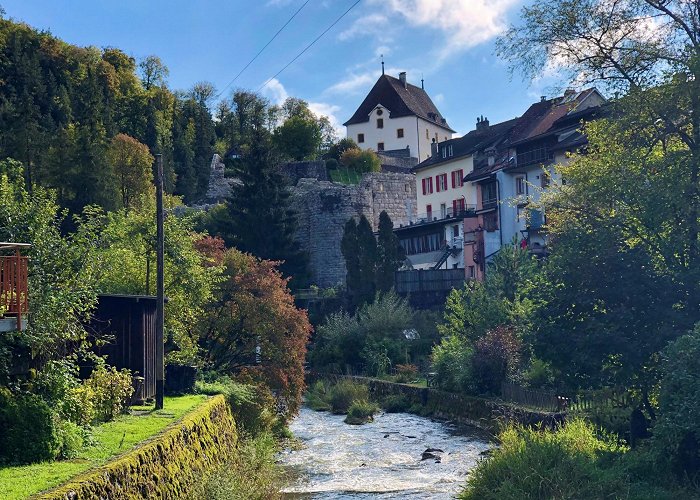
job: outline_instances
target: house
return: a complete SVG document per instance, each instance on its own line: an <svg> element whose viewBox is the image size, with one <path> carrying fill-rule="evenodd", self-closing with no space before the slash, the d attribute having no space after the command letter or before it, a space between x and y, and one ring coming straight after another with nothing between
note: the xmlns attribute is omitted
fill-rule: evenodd
<svg viewBox="0 0 700 500"><path fill-rule="evenodd" d="M370 149L376 152L401 151L409 150L409 156L417 158L419 162L427 159L431 153L431 143L451 139L454 132L422 86L418 87L407 82L406 72L401 72L397 78L382 74L350 119L343 124L347 130L347 137L353 139L361 149Z"/></svg>
<svg viewBox="0 0 700 500"><path fill-rule="evenodd" d="M28 257L22 255L22 251L29 248L30 244L0 242L0 332L25 330L27 325L27 315L29 311L28 298Z"/></svg>
<svg viewBox="0 0 700 500"><path fill-rule="evenodd" d="M463 219L476 217L476 187L470 183L464 183L464 177L474 171L474 160L479 157L479 153L493 144L512 129L514 120L489 127L487 119L479 118L475 129L463 137L432 144L432 156L412 169L416 177L417 208L418 216L407 226L402 226L394 229L413 269L463 269L465 265L463 250L464 237L463 228Z"/></svg>
<svg viewBox="0 0 700 500"><path fill-rule="evenodd" d="M543 256L547 254L547 238L543 228L547 216L540 211L527 209L528 203L538 201L542 190L552 181L558 181L553 165L567 163L567 152L574 151L585 145L586 139L580 131L581 122L593 120L601 114L605 99L594 87L580 92L569 90L562 96L551 99L544 99L530 106L520 118L511 121L508 131L492 144L485 148L474 160L474 169L464 177L465 184L472 184L477 217L464 218L465 241L470 242L464 249L466 276L482 279L485 271L485 265L500 248L514 241L528 248L536 255Z"/></svg>

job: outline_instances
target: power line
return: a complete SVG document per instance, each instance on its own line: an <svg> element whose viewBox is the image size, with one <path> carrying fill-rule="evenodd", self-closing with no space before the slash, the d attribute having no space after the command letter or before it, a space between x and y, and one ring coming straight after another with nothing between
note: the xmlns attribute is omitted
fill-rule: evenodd
<svg viewBox="0 0 700 500"><path fill-rule="evenodd" d="M328 32L341 20L357 5L361 2L361 0L357 0L339 17L315 39L309 44L277 73L266 81L256 92L259 92L263 89L273 80L283 72L309 49Z"/></svg>
<svg viewBox="0 0 700 500"><path fill-rule="evenodd" d="M218 99L242 74L264 51L278 36L291 22L299 13L311 0L306 0L293 14L285 23L274 35L259 51L239 72L216 96L215 99Z"/></svg>

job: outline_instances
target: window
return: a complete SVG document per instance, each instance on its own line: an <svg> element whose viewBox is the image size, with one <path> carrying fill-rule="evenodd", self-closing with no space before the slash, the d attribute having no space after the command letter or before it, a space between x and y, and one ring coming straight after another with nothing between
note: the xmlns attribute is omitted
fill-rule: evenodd
<svg viewBox="0 0 700 500"><path fill-rule="evenodd" d="M441 237L440 233L435 233L426 235L407 238L400 241L400 244L405 251L407 255L413 255L423 253L432 252L440 249Z"/></svg>
<svg viewBox="0 0 700 500"><path fill-rule="evenodd" d="M497 182L490 182L492 183L485 184L481 186L482 204L483 208L489 208L497 203Z"/></svg>
<svg viewBox="0 0 700 500"><path fill-rule="evenodd" d="M446 204L444 203L442 203L440 207L440 216L441 218L445 218L447 217L447 213Z"/></svg>
<svg viewBox="0 0 700 500"><path fill-rule="evenodd" d="M423 195L432 194L433 190L432 177L422 178L422 189Z"/></svg>
<svg viewBox="0 0 700 500"><path fill-rule="evenodd" d="M358 137L358 143L364 143L365 137L363 133L359 133L357 137Z"/></svg>
<svg viewBox="0 0 700 500"><path fill-rule="evenodd" d="M456 188L464 186L463 185L463 177L464 177L462 169L459 169L452 172L451 175L452 184L452 188Z"/></svg>
<svg viewBox="0 0 700 500"><path fill-rule="evenodd" d="M382 129L384 125L383 119L382 118L378 118L376 124L377 122L377 127L378 129Z"/></svg>
<svg viewBox="0 0 700 500"><path fill-rule="evenodd" d="M430 139L429 131L430 130L426 129L426 139Z"/></svg>
<svg viewBox="0 0 700 500"><path fill-rule="evenodd" d="M453 146L451 143L447 148L447 152L449 157L452 157L453 155Z"/></svg>
<svg viewBox="0 0 700 500"><path fill-rule="evenodd" d="M447 147L445 146L444 145L441 149L442 153L442 157L443 159L447 157Z"/></svg>
<svg viewBox="0 0 700 500"><path fill-rule="evenodd" d="M453 200L453 216L457 216L459 214L464 212L465 210L465 201L464 197L459 199Z"/></svg>
<svg viewBox="0 0 700 500"><path fill-rule="evenodd" d="M525 176L517 176L515 179L515 185L516 195L525 195L526 193L526 183Z"/></svg>
<svg viewBox="0 0 700 500"><path fill-rule="evenodd" d="M458 263L453 263L453 269L458 269Z"/></svg>
<svg viewBox="0 0 700 500"><path fill-rule="evenodd" d="M498 216L497 211L495 211L484 214L483 218L484 226L484 230L488 232L492 232L498 230Z"/></svg>
<svg viewBox="0 0 700 500"><path fill-rule="evenodd" d="M397 128L397 138L403 138L404 136L404 130L403 128L399 128L398 130Z"/></svg>
<svg viewBox="0 0 700 500"><path fill-rule="evenodd" d="M384 144L385 143L381 142L379 144L378 142L377 149L379 151L384 151Z"/></svg>
<svg viewBox="0 0 700 500"><path fill-rule="evenodd" d="M426 211L427 217L428 220L432 220L432 205L428 204L426 207Z"/></svg>
<svg viewBox="0 0 700 500"><path fill-rule="evenodd" d="M383 114L383 110L380 108L378 108L376 112L377 116L381 116Z"/></svg>
<svg viewBox="0 0 700 500"><path fill-rule="evenodd" d="M453 238L455 238L459 237L459 225L454 225L452 229L453 229Z"/></svg>
<svg viewBox="0 0 700 500"><path fill-rule="evenodd" d="M471 265L472 266L468 266L468 277L473 279L474 277L475 279L475 266Z"/></svg>
<svg viewBox="0 0 700 500"><path fill-rule="evenodd" d="M435 176L436 182L436 191L439 192L447 190L447 174L445 173L446 174L442 174Z"/></svg>

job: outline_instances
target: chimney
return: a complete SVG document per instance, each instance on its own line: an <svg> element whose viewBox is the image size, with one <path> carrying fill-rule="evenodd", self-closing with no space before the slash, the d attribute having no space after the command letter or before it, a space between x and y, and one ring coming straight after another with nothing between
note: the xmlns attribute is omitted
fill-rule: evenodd
<svg viewBox="0 0 700 500"><path fill-rule="evenodd" d="M489 128L489 122L487 118L483 117L483 115L477 118L476 129L477 131L486 130Z"/></svg>
<svg viewBox="0 0 700 500"><path fill-rule="evenodd" d="M431 148L431 156L433 157L437 157L438 153L438 144L435 139L435 138L432 139Z"/></svg>
<svg viewBox="0 0 700 500"><path fill-rule="evenodd" d="M564 93L564 96L567 97L576 93L576 90L573 88L570 87L566 89Z"/></svg>
<svg viewBox="0 0 700 500"><path fill-rule="evenodd" d="M406 73L407 72L400 72L399 75L399 79L405 89L407 88Z"/></svg>

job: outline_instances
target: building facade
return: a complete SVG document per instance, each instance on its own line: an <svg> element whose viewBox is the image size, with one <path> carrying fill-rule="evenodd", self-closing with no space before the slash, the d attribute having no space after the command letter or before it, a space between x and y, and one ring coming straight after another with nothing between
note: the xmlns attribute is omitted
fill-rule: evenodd
<svg viewBox="0 0 700 500"><path fill-rule="evenodd" d="M348 138L353 139L361 149L370 149L376 152L400 150L410 150L409 156L418 158L419 163L431 156L431 144L451 139L454 132L450 127L422 86L418 87L407 82L406 73L402 72L397 78L382 74L351 118L345 124Z"/></svg>

